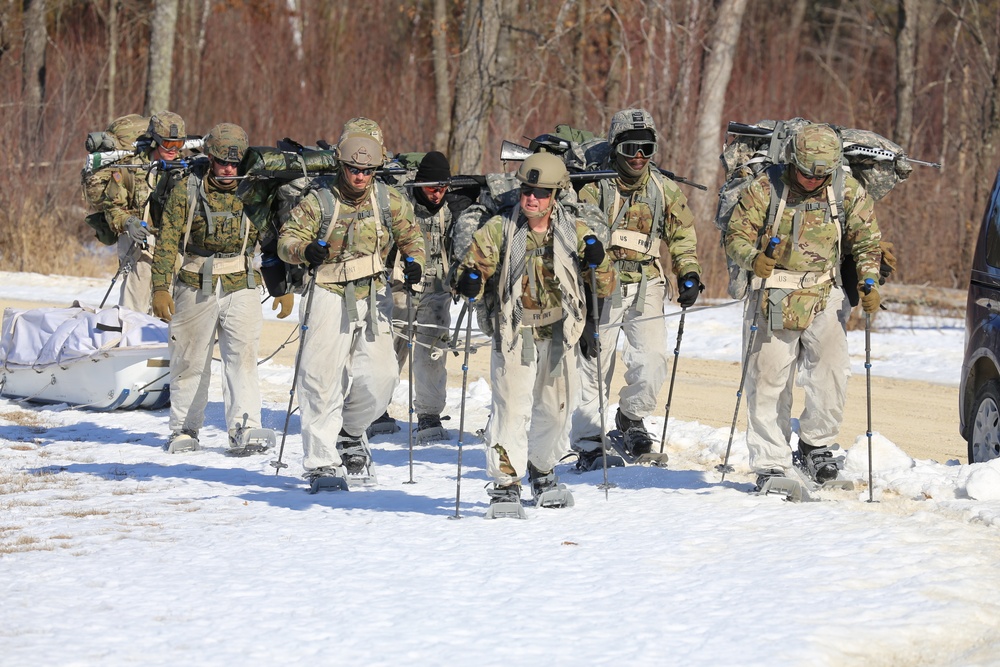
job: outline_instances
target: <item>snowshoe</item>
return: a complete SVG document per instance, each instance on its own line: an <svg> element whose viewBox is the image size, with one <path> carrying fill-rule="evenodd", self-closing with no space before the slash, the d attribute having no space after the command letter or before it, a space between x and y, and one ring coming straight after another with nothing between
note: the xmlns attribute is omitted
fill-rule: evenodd
<svg viewBox="0 0 1000 667"><path fill-rule="evenodd" d="M642 465L661 467L667 467L669 457L667 453L661 453L652 451L637 455L633 454L626 444L626 441L621 431L617 430L613 430L608 433L608 439L612 446L627 464Z"/></svg>
<svg viewBox="0 0 1000 667"><path fill-rule="evenodd" d="M490 498L490 505L483 517L487 519L508 518L527 519L526 515L520 501L520 485L515 483L508 486L499 486L495 485L487 491Z"/></svg>
<svg viewBox="0 0 1000 667"><path fill-rule="evenodd" d="M800 441L797 452L793 452L793 464L806 475L815 484L820 488L828 489L832 488L853 489L853 483L847 480L838 480L839 471L843 466L844 456L834 456L834 452L840 449L839 443L828 447L816 447Z"/></svg>
<svg viewBox="0 0 1000 667"><path fill-rule="evenodd" d="M603 462L602 449L598 440L590 438L584 440L592 440L598 444L597 448L585 450L574 447L573 451L577 454L577 461L573 469L575 472L580 473L603 469ZM623 457L610 452L606 455L608 468L617 467L624 467L626 462Z"/></svg>
<svg viewBox="0 0 1000 667"><path fill-rule="evenodd" d="M636 459L640 456L652 453L653 440L641 420L634 420L627 417L619 409L616 414L615 421L616 426L621 434L621 439L628 454Z"/></svg>
<svg viewBox="0 0 1000 667"><path fill-rule="evenodd" d="M370 439L376 435L393 434L400 431L401 429L396 420L389 415L387 411L377 419L367 428L367 434Z"/></svg>
<svg viewBox="0 0 1000 667"><path fill-rule="evenodd" d="M238 427L229 437L229 448L226 453L228 456L242 457L265 452L276 446L276 433L271 429Z"/></svg>
<svg viewBox="0 0 1000 667"><path fill-rule="evenodd" d="M447 440L448 436L446 429L443 428L440 416L435 414L422 414L418 416L418 423L415 435L418 444L424 444L429 442Z"/></svg>
<svg viewBox="0 0 1000 667"><path fill-rule="evenodd" d="M538 507L554 508L573 507L575 503L572 493L568 490L564 484L560 484L553 470L546 472L540 471L529 463L528 468L528 474L532 489L534 505Z"/></svg>
<svg viewBox="0 0 1000 667"><path fill-rule="evenodd" d="M371 454L367 441L367 435L359 436L351 436L342 430L338 439L337 448L341 456L343 466L346 470L348 483L352 486L371 486L377 483L374 471Z"/></svg>
<svg viewBox="0 0 1000 667"><path fill-rule="evenodd" d="M755 492L759 495L779 494L785 496L786 500L794 502L800 502L812 500L806 485L799 480L786 476L784 470L776 468L759 472L756 481Z"/></svg>
<svg viewBox="0 0 1000 667"><path fill-rule="evenodd" d="M171 435L165 447L166 451L172 454L186 452L198 451L200 448L196 431L188 430L182 430L180 431L174 431Z"/></svg>
<svg viewBox="0 0 1000 667"><path fill-rule="evenodd" d="M347 476L347 472L343 466L325 466L308 470L304 474L305 479L310 483L309 494L315 494L321 491L349 491L349 486Z"/></svg>

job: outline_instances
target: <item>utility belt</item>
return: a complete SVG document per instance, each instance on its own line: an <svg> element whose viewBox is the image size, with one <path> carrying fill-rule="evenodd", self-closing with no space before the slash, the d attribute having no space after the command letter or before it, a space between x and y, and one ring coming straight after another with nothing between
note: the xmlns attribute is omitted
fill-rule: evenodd
<svg viewBox="0 0 1000 667"><path fill-rule="evenodd" d="M181 269L188 272L198 274L200 278L200 288L203 293L210 294L214 287L215 277L223 275L242 274L248 275L248 286L252 288L256 287L252 271L249 267L248 257L242 253L215 253L201 254L209 251L188 245L182 260Z"/></svg>
<svg viewBox="0 0 1000 667"><path fill-rule="evenodd" d="M638 294L635 304L636 312L643 315L648 280L644 268L651 265L658 265L658 259L652 257L644 260L615 260L614 264L619 278L611 295L612 305L615 309L623 306L623 298L629 296L634 292ZM621 274L627 272L640 274L639 282L625 283L621 280Z"/></svg>
<svg viewBox="0 0 1000 667"><path fill-rule="evenodd" d="M316 282L320 284L336 284L344 286L344 298L350 321L356 323L359 319L356 291L359 286L369 286L367 320L375 335L379 334L376 297L377 287L376 281L377 277L384 275L385 267L380 253L376 252L371 254L343 261L325 263L318 268L316 274Z"/></svg>
<svg viewBox="0 0 1000 667"><path fill-rule="evenodd" d="M771 275L763 281L762 287L766 289L781 289L788 290L807 289L836 280L836 266L824 272L814 271L793 271L782 269L774 269Z"/></svg>
<svg viewBox="0 0 1000 667"><path fill-rule="evenodd" d="M614 264L619 273L626 272L644 272L644 268L652 264L653 260L649 259L647 260L615 260Z"/></svg>
<svg viewBox="0 0 1000 667"><path fill-rule="evenodd" d="M536 338L541 340L536 329L547 326L551 326L551 343L549 359L549 384L558 373L563 359L563 354L565 346L563 309L559 307L539 309L523 309L522 314L520 333L521 341L521 365L529 365L536 360L537 353L535 343Z"/></svg>

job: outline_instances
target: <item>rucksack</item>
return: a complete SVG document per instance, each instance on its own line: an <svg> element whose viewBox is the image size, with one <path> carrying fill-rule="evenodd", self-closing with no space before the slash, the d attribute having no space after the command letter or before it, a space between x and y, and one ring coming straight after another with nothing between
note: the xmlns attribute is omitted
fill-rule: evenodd
<svg viewBox="0 0 1000 667"><path fill-rule="evenodd" d="M762 236L770 224L776 211L774 192L778 192L779 169L768 169L774 165L786 165L789 159L792 139L797 131L812 121L797 117L786 121L763 120L753 125L729 123L729 132L732 137L720 156L725 170L725 181L720 189L715 224L720 233L720 242L724 247L732 215L742 194L765 169L771 178L772 199L767 220L761 231ZM900 182L907 179L912 170L900 146L871 131L834 127L843 141L845 162L853 175L875 201L880 200ZM732 299L744 299L749 291L749 271L741 268L724 251L729 275L728 293ZM841 258L845 289L856 290L855 279L848 277L856 273L852 257L848 255ZM843 180L834 178L834 195L843 230L844 219ZM894 160L875 160L870 157L871 151L860 151L860 147L880 149L896 155ZM852 305L856 305L856 293L848 292Z"/></svg>
<svg viewBox="0 0 1000 667"><path fill-rule="evenodd" d="M145 133L148 127L149 119L136 113L116 118L105 131L88 134L85 144L88 155L86 166L81 170L81 184L84 197L90 209L98 209L101 198L111 176L111 171L101 167L113 164L100 165L95 170L91 156L111 151L119 151L127 155L136 155L142 150L134 145ZM114 245L117 241L117 237L106 219L103 211L98 210L85 217L86 224L92 228L98 241L106 245Z"/></svg>

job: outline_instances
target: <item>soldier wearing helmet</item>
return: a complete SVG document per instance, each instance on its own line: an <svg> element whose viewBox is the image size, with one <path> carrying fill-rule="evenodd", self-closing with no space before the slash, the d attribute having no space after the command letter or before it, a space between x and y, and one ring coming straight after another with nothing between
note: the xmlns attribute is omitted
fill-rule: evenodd
<svg viewBox="0 0 1000 667"><path fill-rule="evenodd" d="M616 364L615 350L620 331L624 336L622 359L626 366L626 383L620 392L615 422L627 450L634 456L650 453L653 441L642 420L654 411L658 394L666 378L668 361L664 340L664 323L655 318L662 314L667 290L666 275L660 262L661 246L667 245L679 291L678 300L683 308L693 305L702 289L693 216L686 198L673 181L660 173L651 160L659 152L658 134L650 113L643 109L626 109L613 115L608 134L611 166L619 177L586 185L580 192L580 200L600 206L612 235L608 253L618 274L618 288L601 307L600 325L616 325L602 331L598 344L608 353L601 356L601 368L597 368L595 339L585 335L581 340L582 402L573 415L571 441L579 456L578 467L586 471L600 462L602 441L598 373L603 377L604 399L606 403Z"/></svg>
<svg viewBox="0 0 1000 667"><path fill-rule="evenodd" d="M840 135L829 125L807 124L793 138L788 163L761 174L742 195L734 211L725 243L727 254L742 267L755 273L754 288L762 290L759 299L749 299L745 317L750 323L758 306L766 325L760 328L749 353L747 373L748 444L751 466L757 474L758 490L771 476L780 476L792 466L791 433L792 385L797 383L805 389L805 405L799 420L797 459L818 484L836 479L838 467L832 451L840 429L850 371L845 327L851 306L845 296L840 273L841 259L850 253L854 258L861 291L867 278L875 280L872 290L861 299L865 312L875 312L879 305L878 286L881 236L874 212L874 201L844 167ZM772 236L780 239L770 258L763 250Z"/></svg>
<svg viewBox="0 0 1000 667"><path fill-rule="evenodd" d="M243 212L243 205L236 193L237 181L233 178L248 146L248 137L240 126L222 122L211 129L203 142L209 161L193 169L172 190L166 202L151 267L154 315L170 323L170 374L171 402L169 424L171 433L166 447L171 453L199 449L199 431L204 422L211 372L211 354L207 354L217 338L222 361L224 410L230 451L234 454L249 454L246 434L261 427L261 399L256 364L262 321L258 287L262 281L252 265L259 232ZM283 317L291 311L292 294L283 297ZM181 266L174 281L175 261L180 256Z"/></svg>
<svg viewBox="0 0 1000 667"><path fill-rule="evenodd" d="M491 503L515 502L520 496L520 480L527 471L536 501L542 493L558 488L553 468L566 451L570 408L578 389L576 345L583 332L588 310L586 295L592 272L596 277L598 296L607 296L615 285L615 276L601 244L584 224L558 202L558 190L571 187L564 161L549 153L538 153L526 158L518 170L519 198L515 208L492 218L474 234L471 247L460 267L456 290L466 298L496 299L498 312L491 359L492 415L486 435L488 472L495 482L490 492Z"/></svg>
<svg viewBox="0 0 1000 667"><path fill-rule="evenodd" d="M120 168L113 168L99 204L113 232L118 234L118 253L125 277L121 285L120 303L123 307L143 313L151 313L151 295L150 268L163 206L169 193L181 175L177 172L163 171L156 165L157 161L170 161L178 159L187 136L183 118L168 110L151 115L143 137L148 143L148 148L136 155L132 162L151 166L144 170Z"/></svg>
<svg viewBox="0 0 1000 667"><path fill-rule="evenodd" d="M345 125L335 150L340 169L335 176L319 180L291 213L278 238L278 256L287 263L309 265L313 274L308 303L310 330L302 344L299 383L305 477L319 488L323 478L365 474L371 468L366 428L387 409L399 377L395 365L385 363L394 356L391 321L393 303L385 277L385 262L393 245L400 253L407 289L420 283L425 259L424 241L409 201L396 190L374 179L385 158L381 127L369 118L354 118Z"/></svg>

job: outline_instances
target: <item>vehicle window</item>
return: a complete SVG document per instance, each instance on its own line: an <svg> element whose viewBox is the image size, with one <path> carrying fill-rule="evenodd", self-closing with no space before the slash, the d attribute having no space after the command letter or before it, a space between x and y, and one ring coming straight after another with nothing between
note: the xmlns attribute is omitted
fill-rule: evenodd
<svg viewBox="0 0 1000 667"><path fill-rule="evenodd" d="M993 191L990 203L986 243L986 259L988 264L992 267L1000 268L1000 184Z"/></svg>

